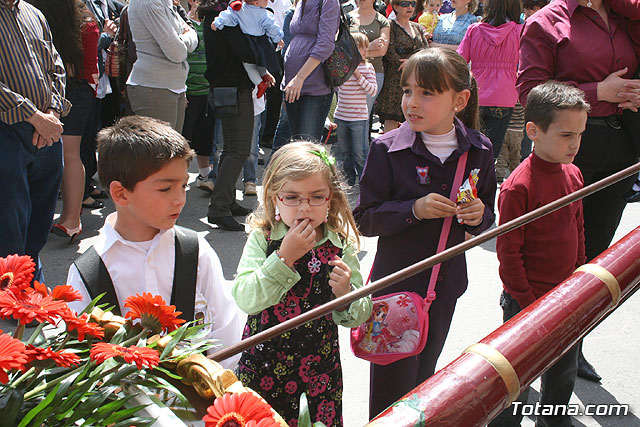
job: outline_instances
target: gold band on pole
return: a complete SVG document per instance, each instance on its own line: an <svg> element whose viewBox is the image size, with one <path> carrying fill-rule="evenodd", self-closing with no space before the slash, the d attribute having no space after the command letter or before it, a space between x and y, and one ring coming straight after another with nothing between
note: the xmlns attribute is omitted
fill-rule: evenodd
<svg viewBox="0 0 640 427"><path fill-rule="evenodd" d="M520 394L520 381L513 367L506 357L493 347L483 343L476 343L466 348L463 353L469 353L478 355L487 361L497 371L504 383L508 392L509 398L508 405L511 405L512 402L517 399Z"/></svg>
<svg viewBox="0 0 640 427"><path fill-rule="evenodd" d="M621 291L619 283L613 274L612 274L602 266L595 264L584 264L575 270L575 272L582 272L590 274L596 277L604 283L610 292L612 299L612 307L617 306L620 300Z"/></svg>

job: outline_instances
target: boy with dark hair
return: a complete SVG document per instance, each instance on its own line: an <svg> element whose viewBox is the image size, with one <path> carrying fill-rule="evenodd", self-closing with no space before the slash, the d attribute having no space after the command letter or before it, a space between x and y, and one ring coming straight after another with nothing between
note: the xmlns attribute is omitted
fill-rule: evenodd
<svg viewBox="0 0 640 427"><path fill-rule="evenodd" d="M218 339L223 347L240 341L243 323L236 305L225 282L218 257L206 240L193 231L174 225L186 201L189 162L194 155L185 138L165 123L144 116L130 116L119 120L114 126L102 130L98 135L99 153L98 168L101 184L108 190L117 210L109 215L100 231L97 242L71 265L67 282L82 294L82 300L70 305L77 311L83 310L91 300L102 293L107 293L100 301L115 305L115 312L125 313L124 301L129 296L146 292L160 296L167 302L176 306L185 320L209 324L209 338ZM238 356L222 362L225 367L232 368L238 360Z"/></svg>
<svg viewBox="0 0 640 427"><path fill-rule="evenodd" d="M528 96L525 110L526 132L534 143L534 152L516 168L501 187L498 200L499 220L501 225L584 187L581 171L572 162L579 149L581 136L585 129L589 107L581 90L558 82L549 81L533 89ZM574 270L585 262L585 253L582 202L578 201L497 238L497 255L500 263L499 270L504 289L500 302L505 322L570 276ZM540 405L565 405L569 403L576 379L578 347L574 346L542 375ZM515 405L505 409L489 426L520 426L522 415ZM536 426L558 425L571 426L569 415L538 415ZM523 391L517 400L527 404L528 390Z"/></svg>

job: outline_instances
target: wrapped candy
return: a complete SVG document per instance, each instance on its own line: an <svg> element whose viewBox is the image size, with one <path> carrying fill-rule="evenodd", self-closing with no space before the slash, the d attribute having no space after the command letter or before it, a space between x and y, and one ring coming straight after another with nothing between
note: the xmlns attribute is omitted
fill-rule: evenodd
<svg viewBox="0 0 640 427"><path fill-rule="evenodd" d="M458 204L471 202L473 200L477 199L477 188L476 186L479 180L478 176L480 169L471 169L468 179L466 179L459 189L457 193L456 201Z"/></svg>

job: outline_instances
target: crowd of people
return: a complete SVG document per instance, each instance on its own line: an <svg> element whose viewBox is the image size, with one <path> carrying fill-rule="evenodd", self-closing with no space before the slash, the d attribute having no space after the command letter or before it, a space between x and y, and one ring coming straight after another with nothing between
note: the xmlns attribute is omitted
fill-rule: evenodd
<svg viewBox="0 0 640 427"><path fill-rule="evenodd" d="M449 247L489 228L495 221L496 192L501 224L637 162L640 155L640 2L636 0L486 0L356 0L236 0L230 3L219 0L129 0L0 0L0 115L1 179L0 256L25 253L38 262L35 280L43 280L39 254L50 235L73 240L82 234L82 210L101 209L109 196L117 211L107 217L94 246L70 267L68 282L84 296L74 307L81 311L95 295L105 292L122 312L127 296L148 291L173 302L178 287L193 298L193 320L209 324L210 335L227 346L365 285L356 254L360 235L379 237L371 280L381 278L436 253L444 218L454 218L447 240ZM627 203L640 201L640 177L632 176L534 223L499 238L497 250L504 292L500 300L505 322L609 246ZM300 393L306 392L313 420L332 426L342 425L342 379L336 326L356 327L370 318L374 305L368 296L226 361L245 384L257 391L289 422L297 418ZM420 354L385 365L371 364L370 412L371 418L433 374L459 297L466 291L467 275L464 254L443 263L430 301L428 341ZM198 172L194 187L210 193L207 222L223 230L244 231L243 216L251 229L232 288L226 286L218 257L205 240L175 224L185 204L189 163L195 158ZM577 373L597 382L599 376L583 357L578 343L543 376L542 404L568 404ZM360 63L337 89L328 83L323 65L333 51L340 24L348 25ZM425 298L430 269L384 291L412 291ZM453 184L458 166L473 183L473 197L455 202ZM242 172L244 196L262 195L255 211L236 201L236 184ZM519 425L522 415L506 409L491 425ZM571 425L570 417L540 415L536 425ZM348 206L348 191L359 193L356 207ZM261 159L261 145L272 149L271 157ZM52 223L58 197L63 213ZM258 161L266 162L264 177L258 174ZM238 309L249 315L242 326Z"/></svg>

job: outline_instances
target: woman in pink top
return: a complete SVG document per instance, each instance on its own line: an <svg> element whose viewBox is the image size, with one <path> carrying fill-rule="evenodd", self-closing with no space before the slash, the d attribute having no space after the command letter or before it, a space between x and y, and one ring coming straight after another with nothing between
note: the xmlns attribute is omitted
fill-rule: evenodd
<svg viewBox="0 0 640 427"><path fill-rule="evenodd" d="M464 37L457 50L471 65L472 72L478 83L479 93L480 116L484 126L483 130L493 144L494 158L498 157L502 144L518 95L515 87L518 65L519 37L521 26L519 22L522 9L521 0L487 0L484 4L484 13L481 22L470 25Z"/></svg>

